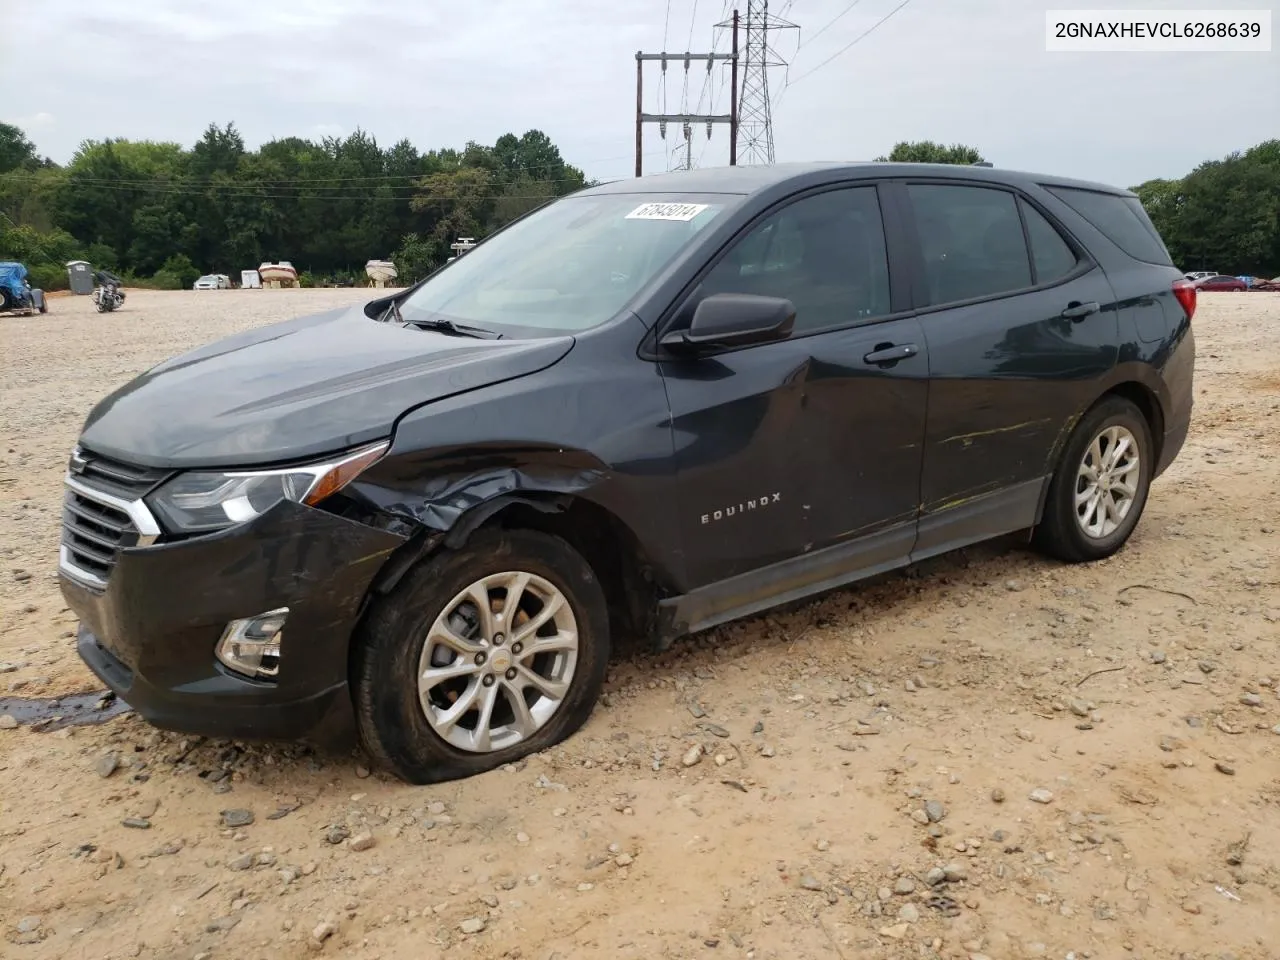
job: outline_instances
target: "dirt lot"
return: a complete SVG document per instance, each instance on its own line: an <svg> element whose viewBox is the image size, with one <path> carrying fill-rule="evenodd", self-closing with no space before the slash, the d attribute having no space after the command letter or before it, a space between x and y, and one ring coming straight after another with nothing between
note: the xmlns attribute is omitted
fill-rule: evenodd
<svg viewBox="0 0 1280 960"><path fill-rule="evenodd" d="M1093 566L1061 567L1007 543L970 550L795 609L719 629L659 656L637 655L613 665L607 693L586 729L556 750L488 776L435 788L411 788L363 769L360 757L316 755L297 746L251 746L161 734L128 714L94 727L0 729L0 956L19 958L412 958L741 957L770 958L991 957L1276 957L1280 951L1280 462L1280 294L1222 294L1201 296L1196 421L1180 460L1157 484L1134 541L1115 559ZM62 470L85 413L102 394L163 357L244 327L353 301L361 291L132 292L122 313L99 318L85 298L56 299L47 318L0 319L3 394L0 398L0 696L45 697L99 689L77 658L54 574Z"/></svg>

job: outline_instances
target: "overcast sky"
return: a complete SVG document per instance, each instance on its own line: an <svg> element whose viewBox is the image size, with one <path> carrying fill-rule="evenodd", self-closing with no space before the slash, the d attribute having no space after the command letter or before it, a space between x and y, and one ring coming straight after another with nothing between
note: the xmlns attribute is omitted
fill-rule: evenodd
<svg viewBox="0 0 1280 960"><path fill-rule="evenodd" d="M41 152L65 163L85 138L166 139L190 145L210 121L234 121L251 146L277 136L346 134L360 126L385 145L406 136L421 148L492 142L503 133L538 128L549 134L568 160L600 179L630 175L634 147L635 51L672 50L710 48L726 0L377 0L223 0L213 5L180 0L38 0L9 8L16 29L0 60L0 119L22 126ZM818 35L850 0L773 0L770 8L801 25L776 37L777 50L792 66L771 71L777 160L871 159L905 138L974 144L995 164L1130 185L1154 177L1180 176L1197 164L1280 134L1280 53L1216 54L1063 54L1044 51L1046 5L1022 0L913 0L859 43L823 67L818 65L885 16L901 0L861 0ZM1116 3L1094 0L1090 8L1267 8L1268 2ZM698 130L694 156L704 165L727 163L727 129L717 128L709 145ZM666 111L681 110L684 69L673 64L666 85ZM647 172L667 167L656 127L646 129ZM660 110L658 64L646 66L646 111ZM689 79L690 109L704 91L705 72L695 68ZM728 84L713 82L715 113L728 111ZM716 48L728 50L727 31Z"/></svg>

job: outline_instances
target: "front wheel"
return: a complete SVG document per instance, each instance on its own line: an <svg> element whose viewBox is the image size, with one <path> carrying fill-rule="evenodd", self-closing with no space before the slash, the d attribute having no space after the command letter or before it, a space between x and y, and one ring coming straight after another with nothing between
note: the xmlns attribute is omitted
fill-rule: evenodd
<svg viewBox="0 0 1280 960"><path fill-rule="evenodd" d="M1071 435L1049 489L1042 520L1035 532L1035 543L1047 554L1068 562L1082 562L1102 559L1115 553L1126 543L1138 522L1147 500L1154 463L1154 448L1148 423L1139 409L1127 399L1110 396L1084 416Z"/></svg>
<svg viewBox="0 0 1280 960"><path fill-rule="evenodd" d="M441 782L483 772L556 744L578 730L588 718L602 689L610 647L606 601L598 580L587 562L562 539L537 532L492 530L473 535L464 552L445 552L414 568L393 591L374 605L356 643L352 685L359 733L367 752L403 779L413 783Z"/></svg>

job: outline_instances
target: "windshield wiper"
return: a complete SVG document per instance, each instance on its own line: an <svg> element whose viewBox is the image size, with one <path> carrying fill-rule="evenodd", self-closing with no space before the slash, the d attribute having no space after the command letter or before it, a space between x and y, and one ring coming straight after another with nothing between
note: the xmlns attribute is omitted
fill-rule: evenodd
<svg viewBox="0 0 1280 960"><path fill-rule="evenodd" d="M407 321L406 325L417 327L421 329L430 329L460 336L465 336L483 339L502 339L502 334L483 328L464 324L460 324L442 317L434 317ZM399 318L399 312L397 308L397 318Z"/></svg>

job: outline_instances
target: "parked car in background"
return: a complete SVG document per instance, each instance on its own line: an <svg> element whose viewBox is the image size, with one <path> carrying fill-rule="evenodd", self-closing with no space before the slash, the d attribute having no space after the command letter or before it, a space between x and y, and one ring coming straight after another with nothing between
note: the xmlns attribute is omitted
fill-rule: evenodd
<svg viewBox="0 0 1280 960"><path fill-rule="evenodd" d="M1202 291L1246 291L1248 287L1247 283L1238 277L1223 275L1216 275L1195 281L1196 289Z"/></svg>
<svg viewBox="0 0 1280 960"><path fill-rule="evenodd" d="M1194 282L1218 275L1216 271L1196 271L1183 274L1187 279Z"/></svg>
<svg viewBox="0 0 1280 960"><path fill-rule="evenodd" d="M205 275L199 278L193 285L193 289L198 290L227 289L231 288L231 283L230 278L226 275L217 274L215 275Z"/></svg>
<svg viewBox="0 0 1280 960"><path fill-rule="evenodd" d="M1096 561L1120 551L1141 518L1151 485L1183 448L1193 404L1195 288L1175 266L1135 193L1098 184L980 167L874 163L760 165L688 171L599 185L553 202L500 230L418 284L365 304L257 328L164 362L114 392L92 410L69 462L59 570L64 599L79 619L78 653L140 716L162 727L224 737L315 737L354 725L370 754L405 780L427 783L490 770L561 741L582 726L600 696L612 641L621 634L656 644L1017 530L1062 562Z"/></svg>

